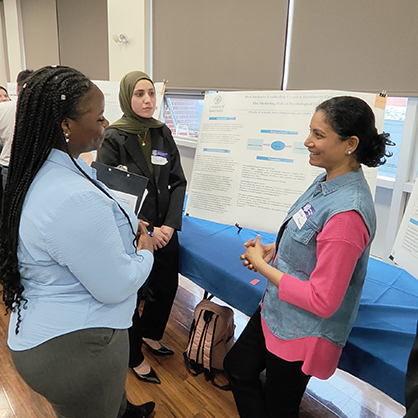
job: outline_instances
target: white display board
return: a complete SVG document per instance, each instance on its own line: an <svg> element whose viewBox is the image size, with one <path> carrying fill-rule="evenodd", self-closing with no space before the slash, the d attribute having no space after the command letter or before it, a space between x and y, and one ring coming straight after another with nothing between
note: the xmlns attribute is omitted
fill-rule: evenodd
<svg viewBox="0 0 418 418"><path fill-rule="evenodd" d="M398 232L393 249L389 258L413 276L418 279L418 182L416 181Z"/></svg>
<svg viewBox="0 0 418 418"><path fill-rule="evenodd" d="M100 89L104 95L105 99L105 110L104 114L105 118L109 121L109 124L112 124L122 116L122 112L120 108L118 96L119 92L119 82L106 81L96 80L92 80Z"/></svg>
<svg viewBox="0 0 418 418"><path fill-rule="evenodd" d="M17 83L15 82L8 82L7 84L7 88L9 96L13 101L17 100Z"/></svg>
<svg viewBox="0 0 418 418"><path fill-rule="evenodd" d="M260 91L258 92L232 92L209 94L205 96L199 136L186 209L186 215L226 224L239 226L265 232L276 233L290 206L306 189L322 170L309 165L308 154L304 142L309 133L310 121L316 106L325 100L334 96L349 95L360 97L368 103L375 113L378 132L383 130L385 99L375 94L334 91ZM371 190L375 191L377 169L364 168Z"/></svg>
<svg viewBox="0 0 418 418"><path fill-rule="evenodd" d="M156 105L153 117L158 120L161 120L162 116L163 116L164 96L166 86L166 82L158 82L154 84L156 95Z"/></svg>

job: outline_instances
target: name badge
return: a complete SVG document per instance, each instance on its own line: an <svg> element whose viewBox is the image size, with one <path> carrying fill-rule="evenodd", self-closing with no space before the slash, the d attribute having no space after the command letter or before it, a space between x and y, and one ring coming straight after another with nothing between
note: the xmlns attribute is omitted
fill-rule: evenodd
<svg viewBox="0 0 418 418"><path fill-rule="evenodd" d="M151 155L151 163L154 165L163 165L167 164L168 160L168 155L166 152L158 150L152 150Z"/></svg>
<svg viewBox="0 0 418 418"><path fill-rule="evenodd" d="M314 207L309 203L306 203L293 217L293 218L295 222L299 229L301 229L305 223L306 221L315 211Z"/></svg>

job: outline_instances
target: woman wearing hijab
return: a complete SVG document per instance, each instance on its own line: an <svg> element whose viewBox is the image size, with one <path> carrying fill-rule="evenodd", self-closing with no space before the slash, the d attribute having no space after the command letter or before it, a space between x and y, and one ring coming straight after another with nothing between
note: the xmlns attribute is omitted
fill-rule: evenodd
<svg viewBox="0 0 418 418"><path fill-rule="evenodd" d="M142 314L135 310L132 326L129 330L130 346L130 366L140 380L152 383L161 383L141 352L143 340L154 355L170 355L174 352L159 342L163 335L170 313L178 285L178 261L179 247L177 233L181 228L183 203L186 185L186 180L181 166L179 153L169 128L163 123L153 118L156 102L156 95L153 82L147 74L140 71L132 71L124 76L120 82L119 101L124 116L108 127L103 145L98 152L98 161L111 166L124 165L128 171L148 177L148 193L138 217L147 222L154 246L154 265L148 280L148 287Z"/></svg>

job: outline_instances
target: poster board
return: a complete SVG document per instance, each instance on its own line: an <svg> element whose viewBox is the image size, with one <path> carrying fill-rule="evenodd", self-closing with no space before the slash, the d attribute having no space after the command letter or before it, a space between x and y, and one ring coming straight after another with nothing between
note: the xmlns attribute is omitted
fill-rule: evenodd
<svg viewBox="0 0 418 418"><path fill-rule="evenodd" d="M306 189L323 169L308 165L308 153L304 142L309 133L310 121L317 105L327 99L335 96L350 95L361 98L369 104L376 116L376 125L380 133L383 128L385 103L387 99L375 94L322 90L320 91L287 91L231 92L211 94L205 96L198 142L186 208L187 215L219 223L239 226L269 233L276 233L290 206ZM376 186L377 169L363 168L373 194Z"/></svg>
<svg viewBox="0 0 418 418"><path fill-rule="evenodd" d="M164 97L165 90L166 86L166 82L158 82L154 84L156 96L156 105L153 117L158 120L161 120L163 115Z"/></svg>
<svg viewBox="0 0 418 418"><path fill-rule="evenodd" d="M7 88L9 96L13 102L17 100L17 83L15 82L7 82Z"/></svg>
<svg viewBox="0 0 418 418"><path fill-rule="evenodd" d="M119 82L94 80L92 81L97 85L104 95L105 99L105 110L104 114L105 118L109 121L109 125L113 123L122 116L122 112L120 108L118 95L119 93Z"/></svg>
<svg viewBox="0 0 418 418"><path fill-rule="evenodd" d="M416 181L412 190L406 210L402 219L400 227L396 237L392 252L389 258L413 276L418 279L418 182Z"/></svg>

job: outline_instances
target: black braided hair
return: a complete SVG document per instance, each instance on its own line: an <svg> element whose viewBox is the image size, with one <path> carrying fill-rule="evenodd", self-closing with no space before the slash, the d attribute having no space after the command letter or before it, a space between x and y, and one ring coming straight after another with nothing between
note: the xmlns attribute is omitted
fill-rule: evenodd
<svg viewBox="0 0 418 418"><path fill-rule="evenodd" d="M373 112L369 105L363 100L359 98L350 96L340 96L326 100L316 107L316 111L323 111L326 121L339 136L342 141L348 140L351 136L357 136L359 139L359 143L354 153L356 160L360 163L370 167L375 167L382 165L386 162L386 157L392 156L392 153L387 150L386 147L395 145L389 138L389 133L385 133L379 134L375 126L375 117Z"/></svg>
<svg viewBox="0 0 418 418"><path fill-rule="evenodd" d="M22 208L26 194L37 173L44 163L53 147L63 149L71 156L60 124L66 117L76 121L81 117L82 100L94 85L88 78L78 71L72 68L64 66L52 66L39 69L28 77L19 96L17 106L15 126L8 176L3 198L2 210L0 220L0 281L3 287L2 292L2 297L6 307L6 312L18 310L18 319L15 332L18 333L21 320L20 313L21 306L25 307L27 300L23 298L22 293L24 289L20 281L17 254L20 220ZM109 193L87 175L72 157L75 165L82 174L111 199ZM129 220L129 215L119 206ZM129 221L134 236L136 232Z"/></svg>

